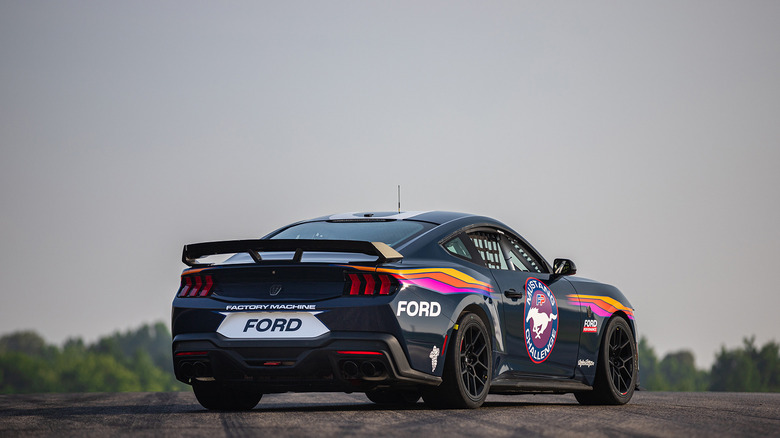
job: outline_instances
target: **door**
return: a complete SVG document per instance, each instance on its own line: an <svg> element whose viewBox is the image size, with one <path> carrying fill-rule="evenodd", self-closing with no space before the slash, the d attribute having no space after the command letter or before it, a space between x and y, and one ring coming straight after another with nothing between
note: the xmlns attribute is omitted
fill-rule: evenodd
<svg viewBox="0 0 780 438"><path fill-rule="evenodd" d="M498 374L505 378L516 378L530 376L573 377L578 354L580 333L582 325L580 306L569 302L568 295L575 294L575 290L565 278L553 276L549 271L548 265L522 240L508 233L497 231L477 231L468 234L493 275L502 293L500 310L503 334L506 347L506 354Z"/></svg>

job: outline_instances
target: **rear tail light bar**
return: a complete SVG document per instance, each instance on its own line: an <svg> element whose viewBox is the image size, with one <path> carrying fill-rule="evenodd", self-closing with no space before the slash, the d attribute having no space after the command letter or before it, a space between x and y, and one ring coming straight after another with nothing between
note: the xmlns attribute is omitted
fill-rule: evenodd
<svg viewBox="0 0 780 438"><path fill-rule="evenodd" d="M338 354L343 355L377 355L382 356L383 354L382 352L372 351L355 351L349 350L351 351L337 351Z"/></svg>
<svg viewBox="0 0 780 438"><path fill-rule="evenodd" d="M207 356L209 352L203 351L185 351L181 352L176 352L175 355L177 357L199 356Z"/></svg>
<svg viewBox="0 0 780 438"><path fill-rule="evenodd" d="M371 296L392 295L398 290L399 284L397 280L392 275L381 273L361 273L347 272L345 275L345 284L344 295L353 296Z"/></svg>
<svg viewBox="0 0 780 438"><path fill-rule="evenodd" d="M211 275L183 275L181 279L181 285L176 297L186 298L193 297L207 297L211 295L213 291L214 282Z"/></svg>

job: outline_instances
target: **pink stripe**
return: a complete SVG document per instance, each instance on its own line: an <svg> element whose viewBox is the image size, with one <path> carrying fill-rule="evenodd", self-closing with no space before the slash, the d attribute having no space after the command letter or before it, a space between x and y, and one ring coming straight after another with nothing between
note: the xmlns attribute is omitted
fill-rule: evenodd
<svg viewBox="0 0 780 438"><path fill-rule="evenodd" d="M410 284L414 285L437 292L446 294L463 293L475 293L483 295L490 296L487 292L479 289L459 288L453 286L430 278L420 278L418 279L401 279L400 281L405 284Z"/></svg>
<svg viewBox="0 0 780 438"><path fill-rule="evenodd" d="M590 306L594 314L595 314L602 317L608 317L612 315L613 314L597 306L593 305L591 306Z"/></svg>
<svg viewBox="0 0 780 438"><path fill-rule="evenodd" d="M568 300L570 305L578 305L584 307L590 306L594 314L595 314L601 317L609 317L614 314L599 307L595 304L591 303L582 303L575 301ZM633 313L627 312L628 319L635 320Z"/></svg>

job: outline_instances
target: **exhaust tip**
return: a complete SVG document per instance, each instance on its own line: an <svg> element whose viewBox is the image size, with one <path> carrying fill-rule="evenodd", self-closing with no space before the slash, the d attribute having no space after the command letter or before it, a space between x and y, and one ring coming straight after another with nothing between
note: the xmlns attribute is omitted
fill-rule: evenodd
<svg viewBox="0 0 780 438"><path fill-rule="evenodd" d="M207 368L205 363L201 362L196 362L192 367L194 376L197 377L205 377L207 372Z"/></svg>
<svg viewBox="0 0 780 438"><path fill-rule="evenodd" d="M193 367L192 363L188 362L183 362L182 364L181 362L179 369L181 376L186 378L190 378L194 377Z"/></svg>
<svg viewBox="0 0 780 438"><path fill-rule="evenodd" d="M358 373L358 367L356 363L352 361L348 361L343 364L342 369L346 375L347 377L352 378L356 377Z"/></svg>
<svg viewBox="0 0 780 438"><path fill-rule="evenodd" d="M363 375L367 377L375 377L376 375L376 369L375 365L371 362L367 361L362 363L360 368Z"/></svg>

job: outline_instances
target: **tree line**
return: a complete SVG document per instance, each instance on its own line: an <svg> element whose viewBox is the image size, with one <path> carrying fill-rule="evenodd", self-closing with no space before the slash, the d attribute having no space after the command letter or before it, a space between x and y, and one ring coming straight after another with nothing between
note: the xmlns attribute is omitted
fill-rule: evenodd
<svg viewBox="0 0 780 438"><path fill-rule="evenodd" d="M118 332L87 345L79 338L69 340L61 347L47 344L41 336L31 331L18 332L0 337L0 393L83 392L170 391L185 390L189 387L177 381L172 373L171 346L171 334L164 323L160 322L123 333ZM777 342L771 341L760 347L755 345L755 338L744 338L742 346L732 349L721 348L710 370L696 369L693 353L687 350L668 353L661 360L643 336L638 345L641 386L645 389L659 391L727 391L742 392L751 391L780 392L780 347Z"/></svg>
<svg viewBox="0 0 780 438"><path fill-rule="evenodd" d="M61 347L48 345L40 335L31 331L16 332L0 338L0 393L81 392L168 391L184 390L187 386L177 381L172 372L171 334L163 322L151 325L144 325L138 329L101 338L93 344L87 345L79 338L69 340Z"/></svg>
<svg viewBox="0 0 780 438"><path fill-rule="evenodd" d="M695 368L694 357L692 351L684 350L667 354L659 361L655 352L643 336L638 344L640 380L641 387L655 391L718 391L741 392L780 392L780 347L777 342L771 341L759 348L755 344L755 337L743 338L743 346L732 349L721 347L710 370L703 370Z"/></svg>

